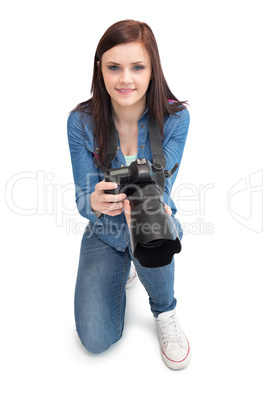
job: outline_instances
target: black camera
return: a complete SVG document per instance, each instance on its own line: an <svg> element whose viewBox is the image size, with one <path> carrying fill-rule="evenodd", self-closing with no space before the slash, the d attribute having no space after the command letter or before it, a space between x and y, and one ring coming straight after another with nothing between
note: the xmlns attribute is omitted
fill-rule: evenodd
<svg viewBox="0 0 268 402"><path fill-rule="evenodd" d="M177 163L171 171L164 170L160 164L151 162L145 159L137 159L127 167L108 169L105 173L105 182L116 182L119 186L113 190L104 191L109 194L114 194L125 193L130 201L131 213L130 235L132 251L134 256L144 267L153 268L161 267L167 265L171 262L173 255L181 251L181 245L175 225L172 219L165 211L165 205L162 198L165 186L165 178L171 177L179 165Z"/></svg>

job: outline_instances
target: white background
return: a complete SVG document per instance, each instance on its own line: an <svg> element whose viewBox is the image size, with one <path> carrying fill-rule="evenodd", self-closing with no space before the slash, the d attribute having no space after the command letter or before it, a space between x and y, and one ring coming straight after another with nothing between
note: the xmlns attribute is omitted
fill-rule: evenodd
<svg viewBox="0 0 268 402"><path fill-rule="evenodd" d="M267 70L267 14L265 1L189 1L150 2L140 1L92 2L88 0L44 1L11 1L1 8L1 180L2 184L1 215L1 364L3 370L1 392L3 401L80 401L116 399L120 401L152 400L207 401L267 401L267 302L267 209L267 187L263 186L267 178ZM86 222L75 210L72 174L66 131L67 114L76 104L89 98L95 49L102 34L112 23L128 18L144 21L151 26L158 42L164 72L171 89L179 99L190 101L191 124L174 197L179 209L178 217L185 228L182 253L176 256L176 296L178 300L178 316L192 347L192 359L187 369L179 372L169 370L162 362L153 320L145 291L140 283L128 291L125 330L123 339L102 355L92 356L83 349L76 334L73 313L73 298L81 238Z"/></svg>

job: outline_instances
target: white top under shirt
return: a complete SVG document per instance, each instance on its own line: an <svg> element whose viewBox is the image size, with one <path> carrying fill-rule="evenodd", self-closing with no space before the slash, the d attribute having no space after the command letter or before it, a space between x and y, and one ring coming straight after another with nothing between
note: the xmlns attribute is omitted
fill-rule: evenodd
<svg viewBox="0 0 268 402"><path fill-rule="evenodd" d="M131 166L129 165L137 159L137 154L134 155L126 156L125 155L126 165L127 166Z"/></svg>

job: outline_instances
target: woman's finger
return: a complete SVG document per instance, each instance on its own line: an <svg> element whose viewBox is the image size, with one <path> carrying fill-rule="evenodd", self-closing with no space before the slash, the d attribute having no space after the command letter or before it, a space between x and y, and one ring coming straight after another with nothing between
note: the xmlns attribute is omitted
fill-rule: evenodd
<svg viewBox="0 0 268 402"><path fill-rule="evenodd" d="M165 211L171 216L172 215L172 211L170 207L166 204L165 205Z"/></svg>
<svg viewBox="0 0 268 402"><path fill-rule="evenodd" d="M130 226L131 220L131 211L130 204L129 200L125 199L127 200L124 200L124 211L126 219L128 225Z"/></svg>

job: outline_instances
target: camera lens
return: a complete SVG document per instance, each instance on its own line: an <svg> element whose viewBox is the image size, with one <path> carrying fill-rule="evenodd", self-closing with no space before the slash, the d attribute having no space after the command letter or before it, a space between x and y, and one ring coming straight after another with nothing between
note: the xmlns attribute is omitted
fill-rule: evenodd
<svg viewBox="0 0 268 402"><path fill-rule="evenodd" d="M165 244L168 240L164 239L156 239L158 240L154 240L144 244L139 244L142 246L140 247L149 248L153 248L161 246Z"/></svg>

